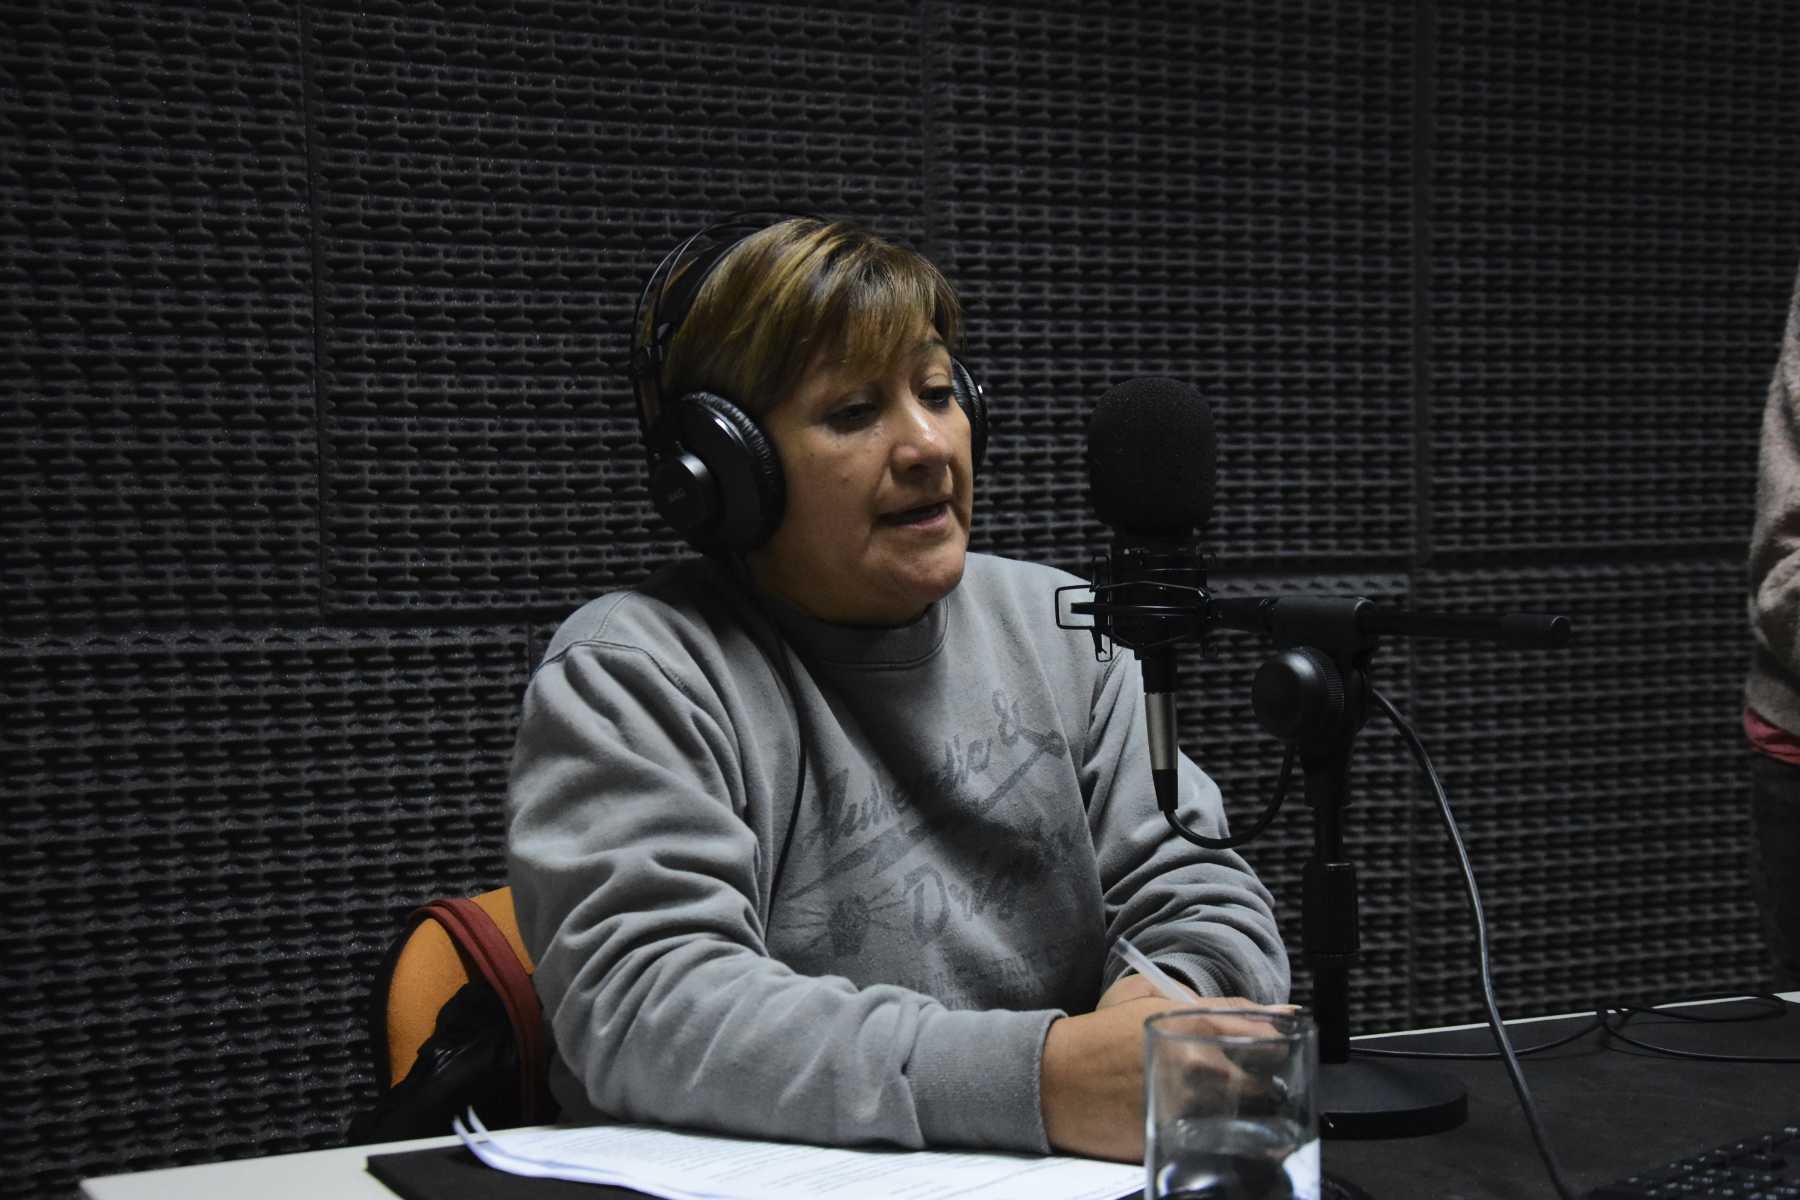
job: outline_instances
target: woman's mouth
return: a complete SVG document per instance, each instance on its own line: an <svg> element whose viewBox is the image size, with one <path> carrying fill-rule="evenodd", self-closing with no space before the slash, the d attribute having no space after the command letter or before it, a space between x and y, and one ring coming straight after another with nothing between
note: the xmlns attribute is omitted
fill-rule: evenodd
<svg viewBox="0 0 1800 1200"><path fill-rule="evenodd" d="M915 528L928 528L948 519L949 504L946 500L884 515L880 519L881 523L895 526Z"/></svg>

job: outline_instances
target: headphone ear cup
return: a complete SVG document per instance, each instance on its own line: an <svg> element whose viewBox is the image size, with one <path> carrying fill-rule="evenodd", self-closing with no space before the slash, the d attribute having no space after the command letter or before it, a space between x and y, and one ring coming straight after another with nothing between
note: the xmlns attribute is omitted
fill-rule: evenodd
<svg viewBox="0 0 1800 1200"><path fill-rule="evenodd" d="M986 393L959 359L951 358L951 368L954 393L969 422L971 430L971 470L979 470L984 459L988 433L988 413Z"/></svg>
<svg viewBox="0 0 1800 1200"><path fill-rule="evenodd" d="M785 505L785 482L778 454L758 422L730 400L712 393L696 392L681 398L679 413L681 449L699 459L711 477L717 505L713 519L685 536L696 548L709 553L722 549L737 552L749 551L764 543L779 524Z"/></svg>

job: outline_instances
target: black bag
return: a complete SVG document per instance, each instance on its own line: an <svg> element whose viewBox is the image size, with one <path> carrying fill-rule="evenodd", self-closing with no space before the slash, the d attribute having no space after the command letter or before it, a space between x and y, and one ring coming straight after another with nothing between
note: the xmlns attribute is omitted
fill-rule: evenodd
<svg viewBox="0 0 1800 1200"><path fill-rule="evenodd" d="M371 1051L377 1080L389 1071L388 1008L398 957L422 920L433 920L442 926L470 979L439 1010L435 1027L404 1078L381 1090L374 1106L353 1118L346 1137L351 1145L442 1135L451 1132L451 1119L472 1107L488 1129L500 1129L552 1120L556 1109L545 1084L549 1042L528 971L491 917L469 899L437 900L415 911L389 951L375 985L369 1013Z"/></svg>

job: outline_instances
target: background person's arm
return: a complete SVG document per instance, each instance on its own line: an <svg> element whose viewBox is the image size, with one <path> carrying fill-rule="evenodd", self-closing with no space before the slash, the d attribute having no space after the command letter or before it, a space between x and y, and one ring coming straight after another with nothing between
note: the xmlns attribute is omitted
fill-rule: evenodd
<svg viewBox="0 0 1800 1200"><path fill-rule="evenodd" d="M1760 662L1788 686L1786 690L1759 690L1753 674L1749 699L1754 709L1791 732L1800 732L1800 713L1792 712L1794 692L1800 692L1800 281L1797 277L1781 350L1766 399L1760 440L1755 518L1749 555L1750 619Z"/></svg>

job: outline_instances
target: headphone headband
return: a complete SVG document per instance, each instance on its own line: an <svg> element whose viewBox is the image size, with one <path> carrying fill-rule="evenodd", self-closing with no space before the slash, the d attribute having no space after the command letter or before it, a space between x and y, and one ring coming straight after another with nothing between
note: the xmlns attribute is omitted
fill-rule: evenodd
<svg viewBox="0 0 1800 1200"><path fill-rule="evenodd" d="M648 278L634 308L627 373L637 406L641 435L646 446L656 446L661 413L665 401L663 369L669 347L705 281L729 251L750 235L779 222L792 219L826 220L816 214L766 210L748 210L734 213L696 230L666 254ZM694 244L711 237L716 243L692 259L688 270L672 288L670 280ZM653 383L657 414L651 414L651 400L644 387L645 379ZM740 231L728 239L718 237L723 231ZM648 306L648 342L644 341Z"/></svg>

